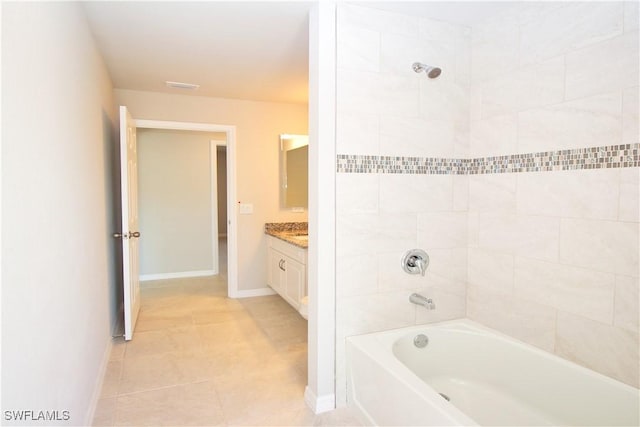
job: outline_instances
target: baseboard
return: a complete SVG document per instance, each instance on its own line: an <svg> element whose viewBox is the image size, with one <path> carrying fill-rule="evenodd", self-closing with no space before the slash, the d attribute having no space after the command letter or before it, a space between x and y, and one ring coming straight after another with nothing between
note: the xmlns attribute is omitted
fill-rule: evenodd
<svg viewBox="0 0 640 427"><path fill-rule="evenodd" d="M97 376L89 407L87 411L83 425L89 426L93 425L93 421L99 400L100 400L102 389L113 345L112 337L109 336L108 341Z"/></svg>
<svg viewBox="0 0 640 427"><path fill-rule="evenodd" d="M237 290L234 295L228 295L232 298L243 298L263 296L276 295L277 293L268 287L264 288L253 289L245 290Z"/></svg>
<svg viewBox="0 0 640 427"><path fill-rule="evenodd" d="M316 414L330 411L335 409L335 394L326 395L318 397L308 386L305 387L304 398L305 402L310 409Z"/></svg>
<svg viewBox="0 0 640 427"><path fill-rule="evenodd" d="M203 270L199 271L191 271L171 273L150 274L140 275L139 280L142 281L160 280L167 279L181 278L196 277L209 276L217 274L214 270Z"/></svg>

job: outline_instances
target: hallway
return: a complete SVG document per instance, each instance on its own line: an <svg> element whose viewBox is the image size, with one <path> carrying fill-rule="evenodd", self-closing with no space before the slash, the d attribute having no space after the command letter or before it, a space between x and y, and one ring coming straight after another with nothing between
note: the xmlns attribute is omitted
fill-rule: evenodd
<svg viewBox="0 0 640 427"><path fill-rule="evenodd" d="M226 297L226 277L220 276L146 282L142 292L142 305L133 341L126 343L120 338L115 340L103 387L102 394L94 420L94 425L107 426L146 425L352 425L357 422L344 409L316 416L306 407L303 398L307 375L307 325L305 320L279 296L259 297L233 300Z"/></svg>

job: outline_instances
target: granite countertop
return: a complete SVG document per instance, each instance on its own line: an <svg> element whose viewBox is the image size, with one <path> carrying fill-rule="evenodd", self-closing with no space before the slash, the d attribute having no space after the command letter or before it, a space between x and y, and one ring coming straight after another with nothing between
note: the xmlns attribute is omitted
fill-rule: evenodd
<svg viewBox="0 0 640 427"><path fill-rule="evenodd" d="M265 223L265 234L272 236L301 248L308 249L308 222L290 222L288 223Z"/></svg>

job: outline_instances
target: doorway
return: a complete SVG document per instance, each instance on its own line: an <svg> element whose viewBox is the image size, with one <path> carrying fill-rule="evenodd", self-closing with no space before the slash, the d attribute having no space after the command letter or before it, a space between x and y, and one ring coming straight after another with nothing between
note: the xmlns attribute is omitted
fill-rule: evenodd
<svg viewBox="0 0 640 427"><path fill-rule="evenodd" d="M218 205L217 184L218 179L217 170L217 155L221 145L224 149L226 176L226 244L221 246L218 239L219 215L217 209L210 209L210 223L211 249L217 253L210 256L216 268L209 270L201 270L199 275L218 274L218 262L220 258L219 249L224 250L226 245L226 261L227 296L234 297L237 293L237 234L235 228L236 220L234 204L236 190L235 169L235 126L181 122L174 122L150 120L135 120L136 128L140 130L161 130L180 131L190 133L207 132L205 133L220 135L220 137L211 140L209 145L210 187L217 194L211 196L211 204ZM191 271L190 276L198 276Z"/></svg>
<svg viewBox="0 0 640 427"><path fill-rule="evenodd" d="M155 129L138 129L137 136L140 232L145 238L140 240L140 279L143 285L154 280L218 275L223 267L219 262L219 228L226 234L226 173L226 164L219 168L218 153L222 153L222 160L226 161L226 134L194 131Z"/></svg>

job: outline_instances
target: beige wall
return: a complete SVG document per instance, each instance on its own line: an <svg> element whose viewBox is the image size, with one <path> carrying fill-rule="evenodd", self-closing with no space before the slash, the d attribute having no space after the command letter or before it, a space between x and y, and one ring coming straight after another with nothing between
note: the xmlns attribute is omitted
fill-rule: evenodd
<svg viewBox="0 0 640 427"><path fill-rule="evenodd" d="M112 180L113 161L116 153L115 111L110 78L95 45L79 3L45 3L15 2L2 5L2 410L70 410L70 425L87 425L91 423L92 400L99 392L97 384L107 353L117 306L115 246L111 233L117 229L112 197L118 188ZM3 425L12 425L3 416Z"/></svg>
<svg viewBox="0 0 640 427"><path fill-rule="evenodd" d="M263 230L265 222L290 221L306 221L306 213L300 214L281 209L279 205L278 163L279 147L279 134L284 133L307 134L307 105L285 104L178 95L116 89L115 94L118 103L127 106L135 119L165 120L235 125L237 129L237 202L254 204L254 213L250 215L238 215L238 264L239 268L238 287L240 291L266 287L266 261L267 251L266 240Z"/></svg>
<svg viewBox="0 0 640 427"><path fill-rule="evenodd" d="M203 272L212 270L214 249L212 245L210 140L220 139L220 135L210 133L152 129L138 129L138 154L140 231L142 235L140 242L140 276L172 273Z"/></svg>

